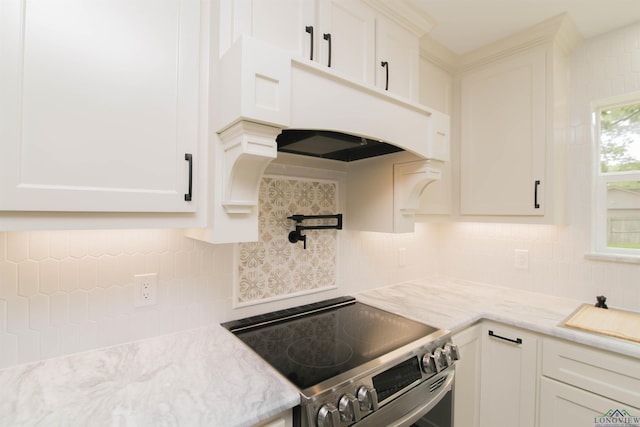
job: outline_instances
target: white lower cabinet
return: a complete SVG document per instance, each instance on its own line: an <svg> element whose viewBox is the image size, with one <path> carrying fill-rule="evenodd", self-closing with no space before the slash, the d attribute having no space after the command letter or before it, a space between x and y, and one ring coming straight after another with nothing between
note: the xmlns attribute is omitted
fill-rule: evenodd
<svg viewBox="0 0 640 427"><path fill-rule="evenodd" d="M454 427L477 427L479 423L480 400L481 348L481 325L478 324L455 334L452 338L453 343L458 346L459 352L461 356L455 365L456 374L455 381L455 385L453 394L454 398Z"/></svg>
<svg viewBox="0 0 640 427"><path fill-rule="evenodd" d="M537 352L540 338L536 335L522 330L486 321L482 326L481 386L480 399L480 427L534 427L536 419L536 405L538 370Z"/></svg>
<svg viewBox="0 0 640 427"><path fill-rule="evenodd" d="M288 410L281 413L269 419L259 423L252 427L293 427L292 411Z"/></svg>
<svg viewBox="0 0 640 427"><path fill-rule="evenodd" d="M628 425L640 425L640 360L603 350L552 338L545 338L542 355L543 374L540 393L540 427L551 426L571 427L614 424L611 420L616 417L628 417L633 421Z"/></svg>
<svg viewBox="0 0 640 427"><path fill-rule="evenodd" d="M454 391L454 427L576 427L606 425L640 425L640 359L547 336L540 335L517 328L489 321L483 322L454 334L453 341L460 349L461 358L456 365L456 379ZM625 424L615 420L626 417Z"/></svg>
<svg viewBox="0 0 640 427"><path fill-rule="evenodd" d="M590 426L608 423L607 418L612 418L617 410L620 414L636 420L628 425L640 425L640 409L632 407L596 394L544 377L541 379L540 396L540 427L550 426L577 427Z"/></svg>

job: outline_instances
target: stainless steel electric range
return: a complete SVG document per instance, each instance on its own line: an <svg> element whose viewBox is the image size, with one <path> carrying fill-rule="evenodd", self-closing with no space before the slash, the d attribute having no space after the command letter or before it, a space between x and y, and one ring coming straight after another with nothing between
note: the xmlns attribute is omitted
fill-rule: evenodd
<svg viewBox="0 0 640 427"><path fill-rule="evenodd" d="M312 304L260 315L222 324L277 370L300 390L301 404L294 409L294 425L303 427L390 426L427 426L452 427L452 389L454 378L454 363L459 357L458 348L451 343L450 333L362 303L351 297L341 297Z"/></svg>

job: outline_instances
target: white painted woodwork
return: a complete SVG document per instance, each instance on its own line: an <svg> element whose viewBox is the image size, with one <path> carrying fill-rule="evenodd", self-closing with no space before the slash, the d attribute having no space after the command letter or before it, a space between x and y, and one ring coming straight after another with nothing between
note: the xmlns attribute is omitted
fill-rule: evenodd
<svg viewBox="0 0 640 427"><path fill-rule="evenodd" d="M340 74L359 82L374 85L374 79L375 41L376 17L375 11L359 0L318 0L318 19L319 27L318 38L319 54L316 60L322 65L327 66L329 61L328 48L328 42L323 38L325 34L331 34L332 47L331 62L331 68Z"/></svg>
<svg viewBox="0 0 640 427"><path fill-rule="evenodd" d="M249 36L263 41L268 44L285 50L298 59L312 60L340 75L359 83L384 88L385 84L384 73L380 65L381 61L387 61L391 70L389 91L415 102L418 97L419 37L431 28L431 23L416 18L415 12L405 7L391 8L383 2L367 2L360 0L278 0L271 1L255 0L221 0L221 52L226 52L241 36ZM313 28L313 36L305 30L308 26Z"/></svg>
<svg viewBox="0 0 640 427"><path fill-rule="evenodd" d="M277 147L275 139L280 132L280 129L244 121L235 124L220 134L223 154L223 169L222 174L223 182L222 205L226 212L232 214L258 214L258 195L260 182L265 169L271 160L275 159L277 154Z"/></svg>
<svg viewBox="0 0 640 427"><path fill-rule="evenodd" d="M406 233L415 231L415 215L419 211L423 194L427 187L433 183L441 180L442 172L436 163L429 160L421 160L417 161L404 163L395 163L393 166L393 207L394 221L393 232L398 233Z"/></svg>
<svg viewBox="0 0 640 427"><path fill-rule="evenodd" d="M461 81L462 98L461 123L461 203L460 210L462 215L544 215L546 206L544 202L546 131L546 54L544 49L537 49L531 52L515 56L466 74ZM541 181L538 191L539 209L534 206L535 180Z"/></svg>
<svg viewBox="0 0 640 427"><path fill-rule="evenodd" d="M440 162L429 160L421 160L411 153L401 152L385 156L351 162L348 166L347 195L347 206L349 214L346 219L347 228L354 230L394 233L414 232L415 215L420 209L424 192L441 178Z"/></svg>
<svg viewBox="0 0 640 427"><path fill-rule="evenodd" d="M455 385L453 390L454 402L454 427L479 427L480 401L481 359L481 333L482 329L481 325L475 325L453 335L452 339L453 343L457 345L461 356L455 365Z"/></svg>
<svg viewBox="0 0 640 427"><path fill-rule="evenodd" d="M460 154L459 219L467 221L481 221L559 224L566 222L566 197L568 134L568 55L581 39L571 19L564 15L544 22L522 33L460 57L456 64L460 94ZM537 197L540 208L535 208L535 180L540 180Z"/></svg>
<svg viewBox="0 0 640 427"><path fill-rule="evenodd" d="M422 194L419 207L416 213L416 221L422 221L432 219L437 217L449 216L452 212L452 173L451 162L445 162L434 160L430 161L438 166L437 167L440 171L441 176L439 181L435 181L425 188Z"/></svg>
<svg viewBox="0 0 640 427"><path fill-rule="evenodd" d="M285 128L333 130L392 143L408 151L413 160L420 157L446 161L449 156L449 116L370 86L356 83L317 63L293 57L288 52L251 37L240 37L221 58L215 94L217 102L226 107L214 112L212 126L218 133L213 144L212 175L209 196L208 229L189 232L190 236L215 243L256 240L258 235L257 211L257 190L265 166L273 159L275 151L275 139L280 130ZM224 149L228 140L241 141L246 138L241 134L255 128L258 123L271 135L271 143L261 137L259 143L246 146L251 156L244 150L240 161ZM393 163L383 160L390 186L393 179ZM393 188L389 193L389 204L385 208L386 212L393 210ZM246 164L251 164L251 172L239 173ZM393 220L382 226L393 231ZM388 126L388 118L393 118L394 126Z"/></svg>
<svg viewBox="0 0 640 427"><path fill-rule="evenodd" d="M480 427L531 427L535 426L538 371L537 360L538 336L522 330L490 322L482 324L482 367L480 407ZM523 343L517 344L487 335L490 329L497 335L515 340L521 338Z"/></svg>
<svg viewBox="0 0 640 427"><path fill-rule="evenodd" d="M376 79L375 83L378 88L385 89L387 68L381 65L383 61L387 63L388 71L388 90L405 98L417 101L419 93L419 42L416 36L398 24L382 16L378 16L376 23L376 59L375 63L376 73Z"/></svg>
<svg viewBox="0 0 640 427"><path fill-rule="evenodd" d="M281 413L263 422L254 425L254 427L293 427L293 422L292 411L288 410Z"/></svg>
<svg viewBox="0 0 640 427"><path fill-rule="evenodd" d="M419 102L445 114L449 114L452 110L453 77L450 71L441 64L432 62L429 56L421 56L419 63ZM453 209L453 184L452 165L450 161L443 161L439 167L442 173L441 180L430 184L425 190L421 199L421 206L417 213L419 220L430 220L438 216L452 215ZM447 137L447 152L446 157L450 159L450 144ZM446 124L447 136L449 135L449 124Z"/></svg>
<svg viewBox="0 0 640 427"><path fill-rule="evenodd" d="M275 46L285 49L294 55L299 55L309 59L310 49L310 35L304 30L307 25L317 27L315 20L315 0L243 0L234 2L244 16L237 16L237 20L240 24L236 29L236 38L243 34L249 35ZM319 42L315 33L314 45Z"/></svg>
<svg viewBox="0 0 640 427"><path fill-rule="evenodd" d="M291 72L291 117L290 124L291 128L333 130L388 142L425 158L448 160L443 156L448 155L448 134L443 136L447 131L448 117L428 108L369 86L361 85L328 72L323 68L307 62L298 62L293 60ZM432 117L436 117L436 121L432 123ZM388 124L393 121L393 127ZM434 138L437 143L433 145Z"/></svg>
<svg viewBox="0 0 640 427"><path fill-rule="evenodd" d="M595 424L599 419L610 410L625 410L640 420L640 408L627 405L597 394L599 390L595 389L591 392L562 383L543 376L540 387L540 426L579 427L597 425L603 425L607 422L602 420L602 424ZM632 421L632 425L638 425L638 422Z"/></svg>
<svg viewBox="0 0 640 427"><path fill-rule="evenodd" d="M2 54L0 58L0 113L2 119L0 153L0 211L163 212L194 212L202 194L194 187L194 201L186 202L184 196L188 186L188 165L184 158L185 153L192 153L198 166L200 55L200 2L196 0L162 0L149 7L148 2L136 0L125 2L68 0L62 8L57 2L8 0L3 2L0 17L0 39Z"/></svg>
<svg viewBox="0 0 640 427"><path fill-rule="evenodd" d="M582 389L588 390L624 404L640 408L640 363L637 359L599 349L550 338L545 338L543 349L543 375Z"/></svg>
<svg viewBox="0 0 640 427"><path fill-rule="evenodd" d="M274 47L258 39L241 36L221 58L218 77L215 81L217 104L221 106L213 112L213 129L219 133L236 122L243 120L266 123L283 128L290 126L291 106L291 57L288 52Z"/></svg>

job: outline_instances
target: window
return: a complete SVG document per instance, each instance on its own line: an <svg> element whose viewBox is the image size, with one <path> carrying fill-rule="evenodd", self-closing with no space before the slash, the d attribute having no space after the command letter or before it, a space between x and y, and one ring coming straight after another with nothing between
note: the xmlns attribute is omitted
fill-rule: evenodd
<svg viewBox="0 0 640 427"><path fill-rule="evenodd" d="M595 231L594 248L596 252L620 255L629 255L640 256L640 92L621 99L604 101L594 108L595 139L597 148L595 181L594 227Z"/></svg>

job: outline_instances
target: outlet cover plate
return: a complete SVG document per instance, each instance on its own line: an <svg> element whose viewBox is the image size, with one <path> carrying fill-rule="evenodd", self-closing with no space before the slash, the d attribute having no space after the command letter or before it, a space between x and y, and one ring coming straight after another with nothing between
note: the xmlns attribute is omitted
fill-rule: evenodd
<svg viewBox="0 0 640 427"><path fill-rule="evenodd" d="M151 306L157 303L157 273L150 273L148 274L140 274L134 276L134 306L137 307Z"/></svg>

